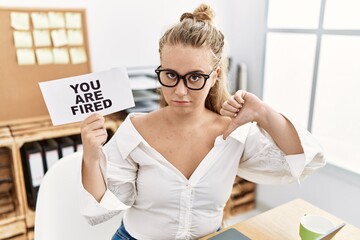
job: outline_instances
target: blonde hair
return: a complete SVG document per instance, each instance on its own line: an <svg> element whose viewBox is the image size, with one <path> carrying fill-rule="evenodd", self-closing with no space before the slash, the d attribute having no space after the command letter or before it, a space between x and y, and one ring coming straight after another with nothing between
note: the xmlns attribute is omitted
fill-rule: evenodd
<svg viewBox="0 0 360 240"><path fill-rule="evenodd" d="M190 46L199 48L204 47L209 47L213 54L213 64L214 66L218 65L221 71L216 80L215 85L211 88L205 101L205 107L210 110L219 114L223 102L227 100L230 95L227 88L228 81L227 77L228 61L227 57L225 56L224 45L225 45L224 36L221 31L217 30L213 23L214 13L210 6L202 4L195 9L193 13L183 13L180 18L180 22L166 31L159 42L159 47L160 59L161 57L162 49L166 44L171 45L179 45ZM160 106L164 108L167 104L162 94L161 95Z"/></svg>

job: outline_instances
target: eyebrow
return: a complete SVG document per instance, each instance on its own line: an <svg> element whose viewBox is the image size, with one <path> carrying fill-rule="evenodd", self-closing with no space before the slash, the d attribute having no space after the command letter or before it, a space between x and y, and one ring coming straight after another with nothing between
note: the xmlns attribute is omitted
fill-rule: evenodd
<svg viewBox="0 0 360 240"><path fill-rule="evenodd" d="M201 70L192 70L194 71L190 71L184 74L193 73L198 73L205 74L205 71ZM173 71L177 73L179 75L178 71L175 70L170 68L163 68L162 65L160 69L165 70Z"/></svg>

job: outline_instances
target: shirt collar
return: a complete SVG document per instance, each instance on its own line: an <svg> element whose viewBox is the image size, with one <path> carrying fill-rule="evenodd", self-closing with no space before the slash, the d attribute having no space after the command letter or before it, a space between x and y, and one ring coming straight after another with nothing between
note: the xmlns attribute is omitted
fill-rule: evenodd
<svg viewBox="0 0 360 240"><path fill-rule="evenodd" d="M241 126L236 129L230 134L228 138L230 137L239 142L244 144L247 138L250 128L253 123L249 122Z"/></svg>
<svg viewBox="0 0 360 240"><path fill-rule="evenodd" d="M116 134L116 138L120 153L125 160L131 152L141 143L148 145L148 144L143 138L134 126L131 121L131 117L138 115L142 115L147 113L130 113L125 119L118 130L120 132ZM250 128L253 123L248 123L239 127L232 132L229 137L239 142L244 144L248 135ZM221 138L222 140L222 135Z"/></svg>
<svg viewBox="0 0 360 240"><path fill-rule="evenodd" d="M140 134L136 129L131 121L131 117L135 115L144 114L142 113L130 113L121 124L116 135L116 138L119 150L124 160L125 159L126 159L131 152L142 142L146 143L142 136Z"/></svg>

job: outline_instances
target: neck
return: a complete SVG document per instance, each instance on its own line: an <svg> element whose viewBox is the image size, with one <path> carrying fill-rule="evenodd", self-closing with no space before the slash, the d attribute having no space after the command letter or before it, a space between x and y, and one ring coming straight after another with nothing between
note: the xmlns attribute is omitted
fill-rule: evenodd
<svg viewBox="0 0 360 240"><path fill-rule="evenodd" d="M209 113L209 112L205 107L201 109L197 109L196 111L186 112L181 112L171 108L172 107L165 107L163 110L163 116L166 122L172 125L172 126L183 127L195 127L199 125L204 121L206 115L207 117Z"/></svg>

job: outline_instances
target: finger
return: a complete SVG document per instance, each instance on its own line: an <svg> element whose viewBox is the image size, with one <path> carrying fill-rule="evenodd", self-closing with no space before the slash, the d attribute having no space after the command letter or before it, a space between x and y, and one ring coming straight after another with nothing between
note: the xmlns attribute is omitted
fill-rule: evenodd
<svg viewBox="0 0 360 240"><path fill-rule="evenodd" d="M224 131L223 136L224 140L235 130L239 127L245 123L241 121L241 122L233 120L232 122L231 120L231 122L226 130Z"/></svg>
<svg viewBox="0 0 360 240"><path fill-rule="evenodd" d="M242 106L245 102L245 100L247 92L243 90L238 90L233 96L234 100L240 104L242 104Z"/></svg>
<svg viewBox="0 0 360 240"><path fill-rule="evenodd" d="M88 128L94 130L104 128L105 124L105 119L103 118L101 118L87 125Z"/></svg>
<svg viewBox="0 0 360 240"><path fill-rule="evenodd" d="M98 129L93 131L92 134L94 137L108 136L107 135L107 130L104 128L100 129Z"/></svg>
<svg viewBox="0 0 360 240"><path fill-rule="evenodd" d="M239 108L237 108L227 103L227 101L223 103L222 109L223 109L227 111L235 113L239 112Z"/></svg>
<svg viewBox="0 0 360 240"><path fill-rule="evenodd" d="M99 146L103 144L107 139L107 133L106 129L97 129L99 130L92 131L90 134L86 135L86 136L83 142L85 147L87 144L88 142L89 146Z"/></svg>
<svg viewBox="0 0 360 240"><path fill-rule="evenodd" d="M220 109L220 114L223 116L225 116L233 118L237 116L238 114L238 112L236 112L228 111L224 109Z"/></svg>
<svg viewBox="0 0 360 240"><path fill-rule="evenodd" d="M239 126L233 122L235 121L232 121L229 125L228 127L223 134L223 139L226 140L229 135Z"/></svg>
<svg viewBox="0 0 360 240"><path fill-rule="evenodd" d="M102 117L90 123L86 124L83 125L81 129L82 131L87 132L92 131L97 129L101 129L104 128L105 119Z"/></svg>
<svg viewBox="0 0 360 240"><path fill-rule="evenodd" d="M105 135L98 136L96 140L97 142L97 146L101 148L105 143L107 140L107 134L103 134Z"/></svg>
<svg viewBox="0 0 360 240"><path fill-rule="evenodd" d="M83 122L85 125L90 124L95 121L99 120L103 120L103 121L105 120L103 116L97 113L95 113L86 118Z"/></svg>
<svg viewBox="0 0 360 240"><path fill-rule="evenodd" d="M227 104L233 107L238 109L239 108L243 105L241 104L235 99L235 95L234 95L227 100Z"/></svg>
<svg viewBox="0 0 360 240"><path fill-rule="evenodd" d="M91 142L87 143L88 144L83 144L83 147L85 150L88 149L92 151L97 151L95 150L99 148L101 149L102 145L103 146L107 139L107 138L105 135L97 138L92 139Z"/></svg>
<svg viewBox="0 0 360 240"><path fill-rule="evenodd" d="M96 129L91 129L93 130L86 129L82 131L81 136L83 140L84 143L86 140L87 139L91 141L93 140L91 139L94 139L99 136L106 135L107 135L107 130L106 132L105 126L104 128Z"/></svg>

